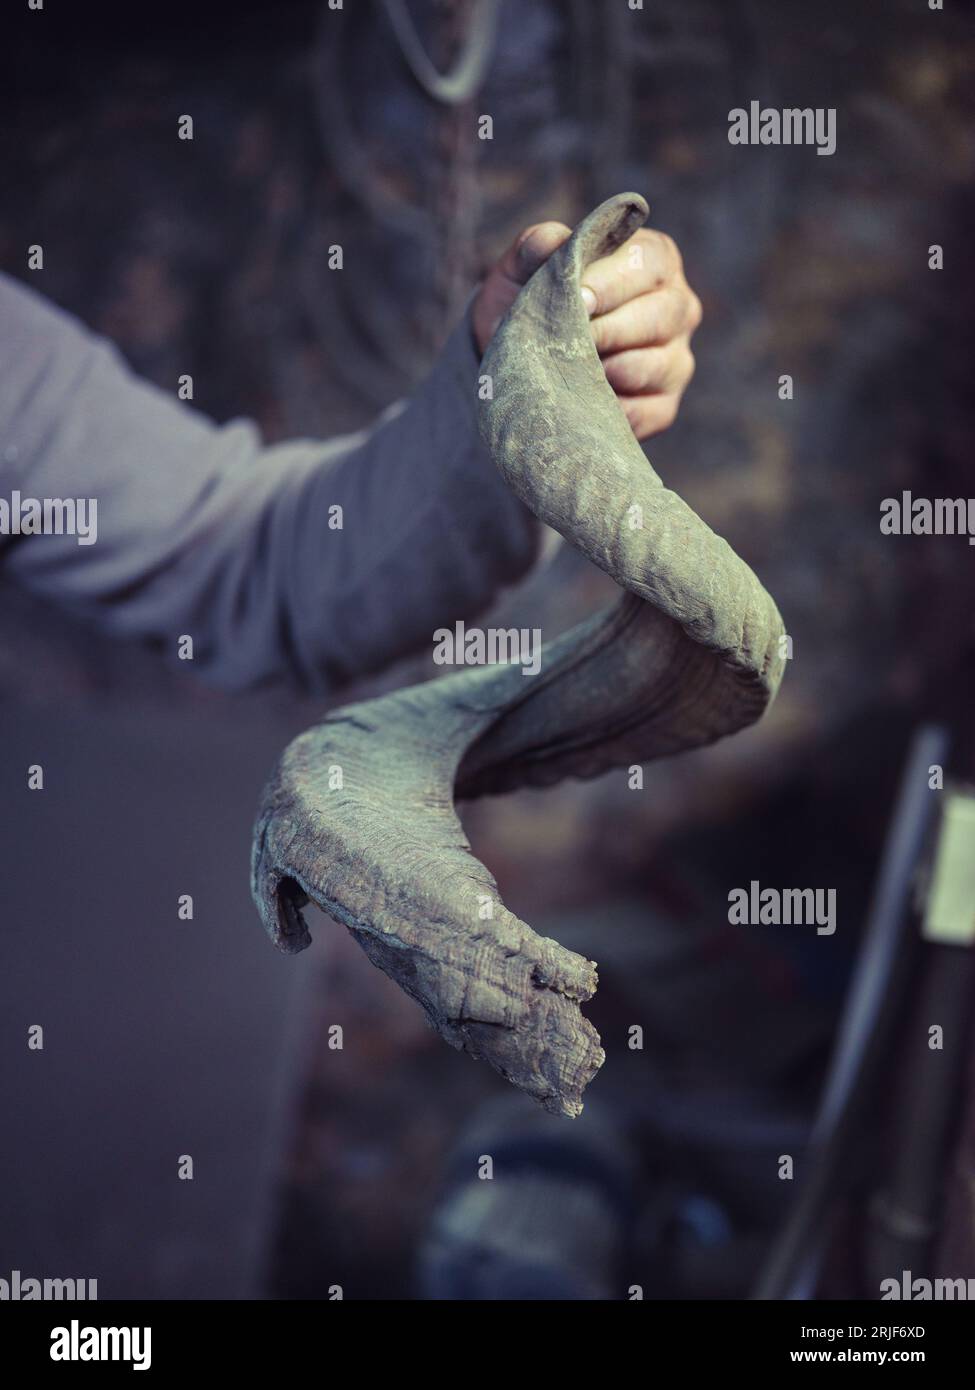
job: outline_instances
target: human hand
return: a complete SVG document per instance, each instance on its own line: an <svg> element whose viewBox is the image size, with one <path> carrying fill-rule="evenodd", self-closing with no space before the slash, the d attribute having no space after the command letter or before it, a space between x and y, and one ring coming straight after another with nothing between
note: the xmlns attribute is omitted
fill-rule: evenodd
<svg viewBox="0 0 975 1390"><path fill-rule="evenodd" d="M675 419L681 398L695 371L689 339L702 320L701 302L685 280L680 252L672 239L665 234L642 227L611 255L591 263L583 278L583 291L590 312L594 340L609 381L637 438L642 440L669 427ZM527 228L518 236L486 278L473 305L472 318L478 349L483 354L500 320L530 276L570 234L570 229L560 222L543 222Z"/></svg>

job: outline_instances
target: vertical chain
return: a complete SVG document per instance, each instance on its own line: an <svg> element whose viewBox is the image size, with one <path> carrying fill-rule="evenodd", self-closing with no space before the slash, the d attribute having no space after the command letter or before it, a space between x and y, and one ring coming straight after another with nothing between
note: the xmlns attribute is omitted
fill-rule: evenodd
<svg viewBox="0 0 975 1390"><path fill-rule="evenodd" d="M480 218L480 193L477 175L478 138L477 127L477 95L457 106L443 106L438 109L435 143L437 158L434 174L434 206L437 231L431 327L437 345L442 340L462 310L477 270L476 259L477 234ZM474 0L437 0L440 62L447 66L463 43L469 24Z"/></svg>

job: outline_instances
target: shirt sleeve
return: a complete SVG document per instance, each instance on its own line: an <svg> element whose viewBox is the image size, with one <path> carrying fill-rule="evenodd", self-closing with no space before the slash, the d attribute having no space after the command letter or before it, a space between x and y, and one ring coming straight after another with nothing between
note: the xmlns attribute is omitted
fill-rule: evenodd
<svg viewBox="0 0 975 1390"><path fill-rule="evenodd" d="M371 429L326 441L301 440L265 447L254 423L239 419L221 426L131 372L115 348L30 289L0 275L0 496L13 514L29 499L95 499L97 523L94 544L64 534L0 534L0 576L119 635L159 641L175 654L177 637L192 636L195 667L216 684L238 689L285 677L322 694L381 667L432 639L433 629L484 609L502 586L522 576L538 553L539 526L502 481L476 431L478 360L467 312L427 377L409 401L392 406Z"/></svg>

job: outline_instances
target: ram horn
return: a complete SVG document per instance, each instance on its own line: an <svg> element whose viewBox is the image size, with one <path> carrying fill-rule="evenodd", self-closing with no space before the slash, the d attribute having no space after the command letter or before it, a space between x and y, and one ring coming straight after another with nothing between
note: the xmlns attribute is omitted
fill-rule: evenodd
<svg viewBox="0 0 975 1390"><path fill-rule="evenodd" d="M349 929L372 960L423 1006L433 1026L448 1042L484 1060L547 1108L572 1117L581 1111L583 1091L604 1060L598 1036L579 1007L596 989L595 964L534 932L505 908L490 872L473 856L454 808L454 799L583 777L703 745L753 723L770 704L783 674L782 624L776 607L751 570L677 495L663 487L637 443L601 367L579 291L585 266L626 241L648 213L640 195L623 194L597 207L528 282L496 333L480 369L493 385L481 408L481 431L504 478L529 508L616 580L624 592L618 602L542 648L540 674L527 679L516 665L474 668L336 711L288 746L265 793L255 829L251 888L266 928L281 950L300 951L310 940L301 909L310 900Z"/></svg>

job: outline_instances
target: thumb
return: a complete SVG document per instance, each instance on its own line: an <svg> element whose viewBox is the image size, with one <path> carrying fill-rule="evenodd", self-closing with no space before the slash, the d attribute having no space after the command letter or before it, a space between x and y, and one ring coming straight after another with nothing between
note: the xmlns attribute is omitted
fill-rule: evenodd
<svg viewBox="0 0 975 1390"><path fill-rule="evenodd" d="M521 232L501 259L498 268L520 288L544 262L571 234L570 228L561 222L549 221L530 226Z"/></svg>
<svg viewBox="0 0 975 1390"><path fill-rule="evenodd" d="M571 234L571 229L561 222L550 221L533 225L523 230L515 239L486 278L472 308L472 322L479 351L483 354L499 322L516 297L520 289L544 262Z"/></svg>

